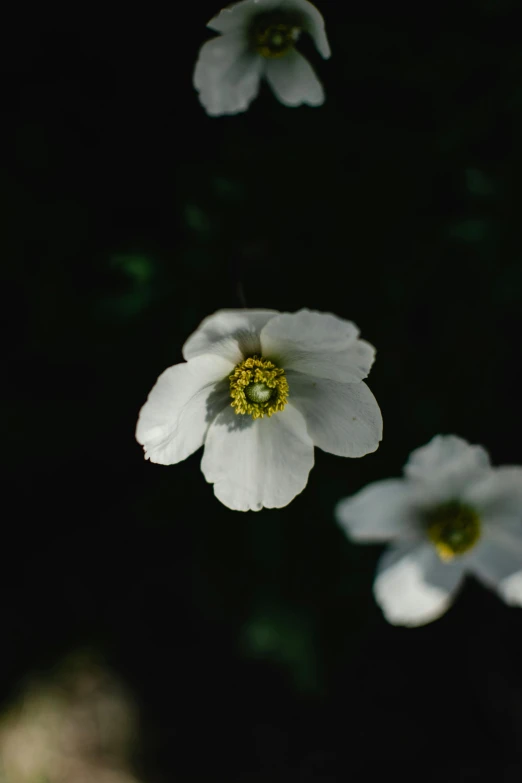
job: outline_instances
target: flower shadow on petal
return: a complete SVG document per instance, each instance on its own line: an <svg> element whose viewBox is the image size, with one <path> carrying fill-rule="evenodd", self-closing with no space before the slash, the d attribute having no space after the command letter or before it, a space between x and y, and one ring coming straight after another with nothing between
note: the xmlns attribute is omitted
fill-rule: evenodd
<svg viewBox="0 0 522 783"><path fill-rule="evenodd" d="M216 423L217 426L225 426L228 432L244 430L249 428L253 425L254 421L250 415L238 415L227 409L230 407L230 390L228 380L224 380L216 384L215 388L206 401L206 420L210 425L221 414L223 414ZM225 414L230 413L230 415Z"/></svg>
<svg viewBox="0 0 522 783"><path fill-rule="evenodd" d="M262 351L259 333L253 330L249 330L241 328L234 331L225 338L221 338L217 332L215 338L211 331L209 333L213 338L218 340L221 344L228 343L233 344L237 343L243 357L261 354Z"/></svg>
<svg viewBox="0 0 522 783"><path fill-rule="evenodd" d="M214 422L214 426L224 428L229 432L243 431L248 429L253 426L254 420L250 415L244 414L238 414L234 412L229 404L230 400L227 384L227 390L226 399L224 399L223 393L218 390L215 393L215 401L211 401L208 407L208 419Z"/></svg>
<svg viewBox="0 0 522 783"><path fill-rule="evenodd" d="M249 415L234 414L234 418L228 417L223 417L223 420L218 421L218 425L225 426L228 432L248 430L254 423L254 419Z"/></svg>
<svg viewBox="0 0 522 783"><path fill-rule="evenodd" d="M219 414L223 411L230 402L230 391L228 379L226 379L215 384L215 388L209 395L206 401L206 411L205 420L210 424L214 421Z"/></svg>

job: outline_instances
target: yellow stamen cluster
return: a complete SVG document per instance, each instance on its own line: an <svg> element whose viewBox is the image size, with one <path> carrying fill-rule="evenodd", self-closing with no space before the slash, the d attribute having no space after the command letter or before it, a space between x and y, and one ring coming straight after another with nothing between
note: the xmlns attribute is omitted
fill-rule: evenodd
<svg viewBox="0 0 522 783"><path fill-rule="evenodd" d="M263 57L270 59L282 57L292 49L301 33L301 27L297 18L290 17L287 15L275 14L277 15L270 14L262 16L258 19L254 27L252 36L255 50Z"/></svg>
<svg viewBox="0 0 522 783"><path fill-rule="evenodd" d="M471 550L480 538L481 532L481 525L479 516L472 508L455 501L451 501L431 510L427 515L428 524L427 529L428 536L434 545L441 559L446 562Z"/></svg>
<svg viewBox="0 0 522 783"><path fill-rule="evenodd" d="M237 414L249 414L254 419L272 415L278 411L282 411L287 403L289 388L283 369L279 368L270 361L257 356L252 356L240 363L229 377L230 385L231 404Z"/></svg>

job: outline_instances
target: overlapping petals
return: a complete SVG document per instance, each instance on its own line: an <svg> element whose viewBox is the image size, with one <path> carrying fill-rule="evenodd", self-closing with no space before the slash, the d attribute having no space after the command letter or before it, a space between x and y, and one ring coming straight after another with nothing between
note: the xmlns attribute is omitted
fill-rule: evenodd
<svg viewBox="0 0 522 783"><path fill-rule="evenodd" d="M324 90L315 72L306 59L291 47L283 56L272 59L263 57L251 43L251 27L257 17L268 12L297 15L305 32L309 33L322 57L327 60L331 54L322 15L314 5L306 0L243 0L222 10L208 22L207 26L221 35L202 45L194 72L193 82L202 104L210 116L234 114L245 111L258 94L261 78L265 76L279 100L286 106L310 105L319 107L324 101Z"/></svg>
<svg viewBox="0 0 522 783"><path fill-rule="evenodd" d="M186 361L205 353L217 354L230 361L235 365L246 355L262 353L260 333L264 326L279 313L275 310L246 309L242 310L221 310L204 319L198 328L186 341L182 350L183 356Z"/></svg>
<svg viewBox="0 0 522 783"><path fill-rule="evenodd" d="M219 33L228 33L233 31L244 30L253 17L257 14L275 10L296 10L301 13L305 22L305 29L312 37L316 47L323 58L327 59L331 56L331 52L325 29L324 19L318 9L309 0L242 0L223 9L207 23L207 27Z"/></svg>
<svg viewBox="0 0 522 783"><path fill-rule="evenodd" d="M326 33L324 20L317 7L307 0L283 0L283 8L285 3L291 7L297 7L302 13L305 20L305 29L311 36L314 41L316 48L324 59L330 58L331 54L331 50Z"/></svg>
<svg viewBox="0 0 522 783"><path fill-rule="evenodd" d="M522 467L512 466L505 466L486 472L473 483L468 485L463 492L463 499L480 510L481 517L493 527L506 526L512 526L516 531L519 527L522 531Z"/></svg>
<svg viewBox="0 0 522 783"><path fill-rule="evenodd" d="M136 437L139 443L144 446L145 457L153 462L165 465L175 464L185 459L203 444L209 426L219 411L228 404L228 385L223 380L233 368L233 364L219 356L207 355L193 359L190 363L176 365L165 370L158 379L140 413L136 431Z"/></svg>
<svg viewBox="0 0 522 783"><path fill-rule="evenodd" d="M389 622L401 625L419 625L430 622L445 612L465 574L472 574L509 604L522 606L522 466L492 467L486 450L480 446L473 446L455 435L439 435L411 454L404 470L404 478L375 482L354 495L339 502L335 511L338 522L352 539L360 541L392 541L392 547L381 557L374 585L374 594ZM436 537L449 535L449 531L458 538ZM437 519L435 530L429 520ZM454 524L453 530L444 526Z"/></svg>
<svg viewBox="0 0 522 783"><path fill-rule="evenodd" d="M463 571L457 564L446 564L441 561L431 545L405 542L395 546L383 554L378 565L374 586L374 594L387 620L392 624L410 626L417 626L432 622L447 611L459 586L463 579Z"/></svg>
<svg viewBox="0 0 522 783"><path fill-rule="evenodd" d="M162 464L175 464L204 444L202 470L208 482L213 483L216 496L229 507L236 510L254 510L286 506L305 487L314 461L314 446L341 456L358 457L375 450L382 436L382 417L375 398L361 378L367 376L376 354L372 346L359 338L356 325L332 315L306 310L291 314L268 310L222 310L205 319L183 347L184 363L169 368L160 376L139 416L136 437L144 447L146 458ZM282 406L265 416L232 407L232 384L253 356L260 360L258 366L277 367L286 389Z"/></svg>
<svg viewBox="0 0 522 783"><path fill-rule="evenodd" d="M469 569L476 576L488 587L497 591L507 603L522 606L522 531L515 533L501 529L493 532L489 539L478 546L475 554L471 558Z"/></svg>
<svg viewBox="0 0 522 783"><path fill-rule="evenodd" d="M355 324L329 313L323 313L303 309L294 314L286 313L279 314L266 323L261 333L261 342L264 355L272 357L286 369L345 383L357 383L367 377L375 359L375 349L368 343L358 337L359 331Z"/></svg>
<svg viewBox="0 0 522 783"><path fill-rule="evenodd" d="M445 494L460 493L464 488L477 479L487 475L490 467L489 457L485 449L481 446L471 445L462 438L452 435L437 435L429 443L413 451L410 456L404 468L404 473L409 479L433 486L437 485Z"/></svg>

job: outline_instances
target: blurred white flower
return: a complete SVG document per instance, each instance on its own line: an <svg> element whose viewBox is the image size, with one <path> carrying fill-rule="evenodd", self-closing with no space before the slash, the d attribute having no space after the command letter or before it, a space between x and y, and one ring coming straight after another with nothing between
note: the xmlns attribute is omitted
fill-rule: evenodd
<svg viewBox="0 0 522 783"><path fill-rule="evenodd" d="M317 106L324 102L324 90L314 71L304 56L294 48L302 31L309 33L323 58L330 58L330 49L322 16L315 6L307 0L243 0L222 10L206 26L221 34L202 46L195 68L193 81L201 102L209 115L235 114L246 110L258 93L261 77L265 77L279 101L288 106L308 105Z"/></svg>
<svg viewBox="0 0 522 783"><path fill-rule="evenodd" d="M522 466L491 467L487 452L480 446L472 446L459 437L438 435L426 445L412 452L404 469L405 478L374 482L356 494L339 502L335 511L337 520L353 540L370 542L393 541L392 545L380 558L374 585L374 595L388 621L397 625L416 626L428 623L440 617L449 607L466 573L471 573L497 592L507 604L522 605Z"/></svg>
<svg viewBox="0 0 522 783"><path fill-rule="evenodd" d="M73 658L46 677L30 679L20 696L0 718L0 783L136 783L140 783L131 770L130 759L136 748L138 732L138 717L135 704L124 686L104 667L89 657L80 655Z"/></svg>
<svg viewBox="0 0 522 783"><path fill-rule="evenodd" d="M382 417L375 398L362 379L367 376L374 361L375 349L359 337L356 325L330 314L304 310L291 314L274 310L239 310L222 310L205 319L183 347L185 362L168 368L158 379L139 415L135 438L144 446L145 456L153 462L168 465L182 461L204 444L204 451L201 467L207 481L213 483L216 497L231 509L244 511L286 506L305 487L314 461L314 445L339 456L359 457L376 450L382 435Z"/></svg>

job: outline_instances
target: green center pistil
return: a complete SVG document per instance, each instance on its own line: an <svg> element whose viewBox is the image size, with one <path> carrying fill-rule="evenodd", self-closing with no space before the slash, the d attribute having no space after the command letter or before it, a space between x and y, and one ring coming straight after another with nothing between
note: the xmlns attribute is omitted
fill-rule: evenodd
<svg viewBox="0 0 522 783"><path fill-rule="evenodd" d="M255 382L248 385L245 389L245 395L251 402L256 404L268 402L274 393L274 390L269 388L265 383L259 382Z"/></svg>
<svg viewBox="0 0 522 783"><path fill-rule="evenodd" d="M249 414L254 419L270 416L279 411L283 410L287 402L289 389L284 370L278 367L272 361L253 355L237 365L230 377L230 395L232 400L231 404L237 414Z"/></svg>
<svg viewBox="0 0 522 783"><path fill-rule="evenodd" d="M451 501L427 512L427 533L442 560L448 561L471 550L480 538L481 532L481 525L479 516L473 509L456 501Z"/></svg>

